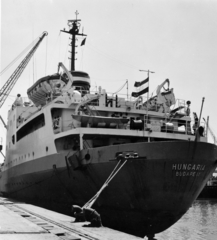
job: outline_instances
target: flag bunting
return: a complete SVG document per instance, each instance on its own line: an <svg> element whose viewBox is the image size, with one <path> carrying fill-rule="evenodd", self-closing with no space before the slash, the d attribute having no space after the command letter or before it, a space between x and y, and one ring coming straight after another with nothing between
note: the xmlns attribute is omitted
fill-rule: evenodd
<svg viewBox="0 0 217 240"><path fill-rule="evenodd" d="M148 87L146 88L145 88L138 92L132 92L132 96L134 97L138 97L143 94L147 93L149 91L149 87Z"/></svg>
<svg viewBox="0 0 217 240"><path fill-rule="evenodd" d="M85 45L86 39L86 38L82 40L81 45L81 46Z"/></svg>
<svg viewBox="0 0 217 240"><path fill-rule="evenodd" d="M144 80L141 81L139 82L136 82L134 83L134 87L140 87L143 86L142 89L141 88L137 92L132 92L132 95L133 97L139 97L141 95L146 93L149 92L149 87L148 84L146 84L147 83L149 82L149 77ZM146 86L143 86L144 84L146 84Z"/></svg>
<svg viewBox="0 0 217 240"><path fill-rule="evenodd" d="M146 79L140 82L136 82L134 83L134 87L139 87L143 85L149 81L149 78Z"/></svg>

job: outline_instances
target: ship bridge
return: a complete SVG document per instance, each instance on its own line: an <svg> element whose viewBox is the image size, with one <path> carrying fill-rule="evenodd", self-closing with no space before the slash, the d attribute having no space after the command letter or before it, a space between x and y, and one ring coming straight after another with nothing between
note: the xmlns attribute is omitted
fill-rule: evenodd
<svg viewBox="0 0 217 240"><path fill-rule="evenodd" d="M71 71L71 73L73 77L73 81L72 86L75 86L75 89L78 90L84 90L89 91L91 84L90 78L88 74L86 72L78 71ZM79 89L79 86L81 88Z"/></svg>

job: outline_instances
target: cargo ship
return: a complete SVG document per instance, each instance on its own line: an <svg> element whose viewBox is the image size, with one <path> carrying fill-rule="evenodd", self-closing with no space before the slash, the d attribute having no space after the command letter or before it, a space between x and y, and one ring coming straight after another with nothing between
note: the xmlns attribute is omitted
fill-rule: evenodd
<svg viewBox="0 0 217 240"><path fill-rule="evenodd" d="M80 20L75 19L68 22L69 30L61 30L71 36L71 69L67 69L62 63L58 64L58 72L40 79L27 90L29 100L27 101L18 96L8 113L6 152L5 160L1 167L0 178L0 191L3 195L39 204L45 204L49 207L54 207L60 206L70 213L71 205L87 206L91 199L95 199L93 206L101 216L103 224L112 228L143 237L153 238L155 234L167 229L183 216L204 187L217 164L217 146L207 142L206 127L198 119L190 117L190 101L177 99L168 79L159 84L155 95L149 98L145 97L148 91L149 71L147 79L134 83L138 90L133 92L131 97L115 94L111 94L101 87L94 92L90 91L91 81L88 73L81 71L75 70L75 46L76 36L86 36L80 30Z"/></svg>

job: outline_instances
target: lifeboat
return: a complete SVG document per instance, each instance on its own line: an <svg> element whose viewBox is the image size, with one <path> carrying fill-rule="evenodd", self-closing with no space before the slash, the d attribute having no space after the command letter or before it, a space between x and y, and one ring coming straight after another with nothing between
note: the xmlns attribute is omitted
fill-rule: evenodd
<svg viewBox="0 0 217 240"><path fill-rule="evenodd" d="M52 75L51 75L41 78L28 89L27 92L28 96L31 100L36 106L42 106L46 105L48 101L55 98L60 95L61 95L61 90L68 82L68 78L66 74L61 74L57 73ZM89 92L90 86L90 78L88 74L84 72L80 71L72 71L71 73L73 77L73 81L72 86L73 87L77 90L82 91L83 94L86 94L88 90Z"/></svg>

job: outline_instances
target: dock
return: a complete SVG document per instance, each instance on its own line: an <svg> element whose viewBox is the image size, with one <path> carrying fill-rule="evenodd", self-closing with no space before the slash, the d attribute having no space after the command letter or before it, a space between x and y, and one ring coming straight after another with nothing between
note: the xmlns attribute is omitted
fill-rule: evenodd
<svg viewBox="0 0 217 240"><path fill-rule="evenodd" d="M89 222L74 222L74 218L69 216L52 211L33 205L25 203L19 202L6 198L0 196L0 240L69 240L136 240L143 239L138 237L131 235L118 231L105 227L96 228L92 227L85 227L83 226Z"/></svg>

